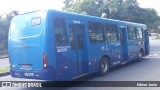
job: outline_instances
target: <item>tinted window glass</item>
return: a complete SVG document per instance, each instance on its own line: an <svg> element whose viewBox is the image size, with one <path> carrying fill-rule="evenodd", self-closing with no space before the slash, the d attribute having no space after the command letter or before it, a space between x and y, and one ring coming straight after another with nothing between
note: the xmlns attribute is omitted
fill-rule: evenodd
<svg viewBox="0 0 160 90"><path fill-rule="evenodd" d="M131 40L135 40L136 38L136 31L134 27L128 27L128 39Z"/></svg>
<svg viewBox="0 0 160 90"><path fill-rule="evenodd" d="M103 25L102 23L94 22L89 22L88 24L89 34L90 42L103 42L104 40L104 34L103 36L104 32Z"/></svg>
<svg viewBox="0 0 160 90"><path fill-rule="evenodd" d="M70 35L70 39L71 49L75 49L75 41L74 43L75 39L75 31L73 26L71 26L69 27Z"/></svg>
<svg viewBox="0 0 160 90"><path fill-rule="evenodd" d="M81 27L77 27L76 31L77 29L77 48L80 49L84 47L83 45L84 45L83 41L84 43L83 34L83 28Z"/></svg>
<svg viewBox="0 0 160 90"><path fill-rule="evenodd" d="M137 39L143 39L143 33L142 28L137 28Z"/></svg>
<svg viewBox="0 0 160 90"><path fill-rule="evenodd" d="M65 19L62 17L54 17L54 32L55 40L55 44L59 46L66 45L67 45L67 39L66 28Z"/></svg>
<svg viewBox="0 0 160 90"><path fill-rule="evenodd" d="M77 46L77 49L80 49L84 47L84 43L82 42L84 42L83 31L83 27L78 26L80 27L76 26L71 26L69 27L70 35L70 39L71 49L76 49ZM76 43L75 44L75 42L76 42Z"/></svg>
<svg viewBox="0 0 160 90"><path fill-rule="evenodd" d="M15 38L20 37L27 37L37 35L41 33L43 26L43 19L40 17L33 18L33 16L35 16L34 14L31 18L31 16L27 16L27 18L26 18L22 15L19 16L15 18L14 17L10 25L11 37L17 37Z"/></svg>
<svg viewBox="0 0 160 90"><path fill-rule="evenodd" d="M109 33L110 29L110 24L105 24L105 39L106 41L110 41Z"/></svg>
<svg viewBox="0 0 160 90"><path fill-rule="evenodd" d="M118 29L117 25L111 24L112 25L106 24L105 25L105 37L108 42L113 42L118 41Z"/></svg>

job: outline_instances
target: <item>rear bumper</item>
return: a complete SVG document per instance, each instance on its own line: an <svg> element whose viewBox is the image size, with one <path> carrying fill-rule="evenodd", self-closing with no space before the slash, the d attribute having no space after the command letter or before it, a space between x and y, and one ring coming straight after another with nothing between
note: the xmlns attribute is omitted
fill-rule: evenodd
<svg viewBox="0 0 160 90"><path fill-rule="evenodd" d="M47 67L49 68L46 70L33 71L31 70L13 70L11 67L10 73L12 77L19 78L35 79L44 80L54 80L55 82L56 78L56 72L55 68L51 67Z"/></svg>

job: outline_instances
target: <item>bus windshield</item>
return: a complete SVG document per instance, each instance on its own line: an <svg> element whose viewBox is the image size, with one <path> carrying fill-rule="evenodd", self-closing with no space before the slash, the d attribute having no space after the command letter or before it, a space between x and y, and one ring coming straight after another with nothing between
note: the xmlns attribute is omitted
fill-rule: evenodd
<svg viewBox="0 0 160 90"><path fill-rule="evenodd" d="M20 15L16 17L12 20L12 22L10 26L10 33L11 37L27 37L36 35L40 34L40 33L42 29L42 25L43 27L42 23L42 19L41 17L26 15Z"/></svg>

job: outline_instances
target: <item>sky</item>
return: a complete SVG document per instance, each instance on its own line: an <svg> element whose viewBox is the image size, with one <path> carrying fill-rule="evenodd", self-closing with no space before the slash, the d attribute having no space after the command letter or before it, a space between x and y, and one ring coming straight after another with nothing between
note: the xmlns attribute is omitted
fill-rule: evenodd
<svg viewBox="0 0 160 90"><path fill-rule="evenodd" d="M154 8L157 12L159 15L160 17L160 0L137 0L139 4L142 8Z"/></svg>
<svg viewBox="0 0 160 90"><path fill-rule="evenodd" d="M24 13L26 12L38 10L45 9L51 9L62 10L63 5L64 7L63 1L65 0L0 0L1 4L0 2L0 14L11 11L12 10L16 10L20 12L20 13ZM158 13L160 16L160 0L137 0L140 6L144 8L154 8Z"/></svg>
<svg viewBox="0 0 160 90"><path fill-rule="evenodd" d="M62 10L62 8L64 4L63 5L63 0L0 0L0 13L8 12L12 10L16 10L20 12L21 13L23 13L31 11L46 9L51 9Z"/></svg>

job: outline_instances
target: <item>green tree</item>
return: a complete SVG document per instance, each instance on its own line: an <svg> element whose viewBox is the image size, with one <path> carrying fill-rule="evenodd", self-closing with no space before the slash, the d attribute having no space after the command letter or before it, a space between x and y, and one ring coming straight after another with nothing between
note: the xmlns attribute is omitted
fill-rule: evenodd
<svg viewBox="0 0 160 90"><path fill-rule="evenodd" d="M65 0L64 3L65 5L63 9L65 11L67 11L82 14L95 16L107 18L120 20L133 22L137 23L141 23L146 24L149 28L150 29L154 29L154 30L158 28L159 24L159 17L154 9L148 9L150 8L144 9L146 8L141 8L138 3L137 0Z"/></svg>
<svg viewBox="0 0 160 90"><path fill-rule="evenodd" d="M7 46L8 39L8 33L11 20L14 16L18 15L18 11L11 11L11 12L1 15L0 16L0 51L8 50L7 49L8 44Z"/></svg>
<svg viewBox="0 0 160 90"><path fill-rule="evenodd" d="M103 7L102 3L103 4L102 0L65 0L64 2L65 6L64 6L63 10L66 11L77 13L83 14L87 15L98 16L100 17L102 14L102 5Z"/></svg>

